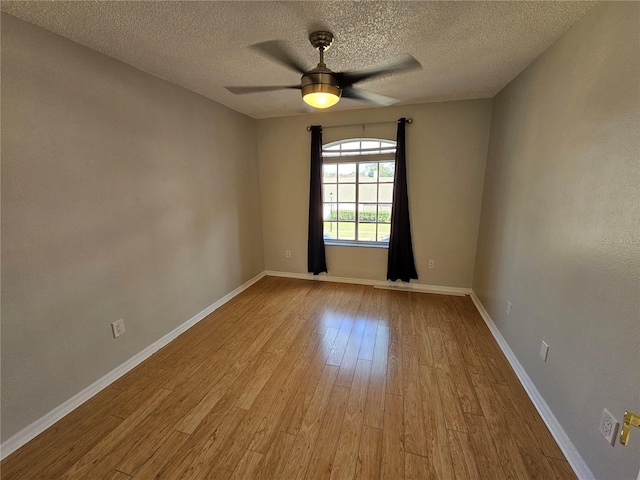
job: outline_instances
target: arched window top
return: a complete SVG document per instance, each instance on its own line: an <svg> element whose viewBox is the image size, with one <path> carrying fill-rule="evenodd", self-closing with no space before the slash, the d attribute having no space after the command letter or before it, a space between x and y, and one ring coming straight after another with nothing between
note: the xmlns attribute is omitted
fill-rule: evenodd
<svg viewBox="0 0 640 480"><path fill-rule="evenodd" d="M396 149L396 142L388 140L371 138L352 138L333 142L323 145L323 158L330 160L331 158L351 156L367 157L372 155L379 156L377 155L394 156Z"/></svg>

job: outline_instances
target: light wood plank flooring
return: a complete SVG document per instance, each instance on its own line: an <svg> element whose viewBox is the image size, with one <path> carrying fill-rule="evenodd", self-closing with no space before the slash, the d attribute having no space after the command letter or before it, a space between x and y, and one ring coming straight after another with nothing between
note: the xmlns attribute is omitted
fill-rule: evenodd
<svg viewBox="0 0 640 480"><path fill-rule="evenodd" d="M2 480L27 479L265 479L566 479L576 478L469 298L380 290L372 287L267 277L238 296L2 462Z"/></svg>

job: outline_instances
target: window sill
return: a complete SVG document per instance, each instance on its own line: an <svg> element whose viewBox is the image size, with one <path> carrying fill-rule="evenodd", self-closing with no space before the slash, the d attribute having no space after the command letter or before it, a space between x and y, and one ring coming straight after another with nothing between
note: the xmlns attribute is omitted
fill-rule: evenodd
<svg viewBox="0 0 640 480"><path fill-rule="evenodd" d="M325 240L324 242L325 246L339 246L354 247L377 248L388 249L390 245L386 244L363 243L353 242L343 242L329 241Z"/></svg>

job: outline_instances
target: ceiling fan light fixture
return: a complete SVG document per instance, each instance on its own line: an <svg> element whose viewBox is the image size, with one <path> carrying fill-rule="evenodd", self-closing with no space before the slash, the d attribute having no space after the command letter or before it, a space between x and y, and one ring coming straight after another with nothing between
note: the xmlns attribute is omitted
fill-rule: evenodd
<svg viewBox="0 0 640 480"><path fill-rule="evenodd" d="M340 96L334 93L324 92L313 92L307 94L303 96L303 100L309 105L315 108L324 109L332 106L336 104L339 100Z"/></svg>
<svg viewBox="0 0 640 480"><path fill-rule="evenodd" d="M302 77L302 85L301 92L304 101L312 107L322 109L330 107L336 104L340 99L342 91L333 75L329 73L309 72Z"/></svg>

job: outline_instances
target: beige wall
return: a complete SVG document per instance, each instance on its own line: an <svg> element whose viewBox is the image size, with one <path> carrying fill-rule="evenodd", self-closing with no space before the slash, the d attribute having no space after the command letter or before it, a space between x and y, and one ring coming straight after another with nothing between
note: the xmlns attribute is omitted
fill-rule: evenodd
<svg viewBox="0 0 640 480"><path fill-rule="evenodd" d="M2 436L5 440L264 269L260 213L255 120L55 35L2 14ZM125 319L126 335L113 340L109 323L120 318Z"/></svg>
<svg viewBox="0 0 640 480"><path fill-rule="evenodd" d="M491 99L401 106L342 112L326 112L294 117L258 120L258 146L262 200L263 230L266 268L270 270L299 273L307 273L307 247L310 133L305 129L311 123L325 126L365 122L394 121L403 116L414 118L414 123L407 126L407 157L411 221L415 259L419 278L417 283L455 287L470 287L472 281L491 112ZM326 246L329 275L343 277L377 280L386 280L387 249L337 246ZM324 129L323 143L347 138L368 137L396 140L396 124L360 127ZM435 269L427 269L429 258L435 259ZM287 249L292 251L292 259L284 258Z"/></svg>
<svg viewBox="0 0 640 480"><path fill-rule="evenodd" d="M597 6L495 98L475 275L473 287L507 341L583 457L598 479L635 479L640 468L640 436L635 431L630 448L608 446L598 429L603 408L607 408L620 422L626 408L640 412L640 250L639 246L640 86L640 5L636 3L612 3ZM542 339L551 346L546 364L538 356ZM507 300L514 304L510 318L506 314Z"/></svg>

